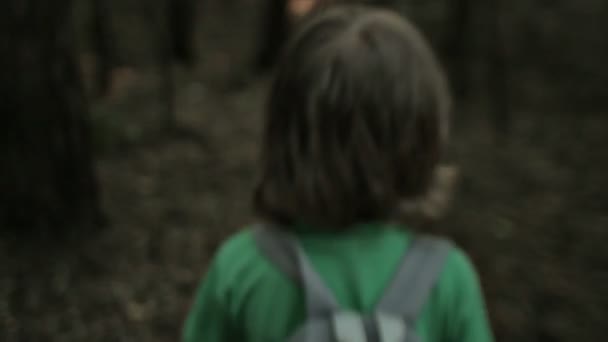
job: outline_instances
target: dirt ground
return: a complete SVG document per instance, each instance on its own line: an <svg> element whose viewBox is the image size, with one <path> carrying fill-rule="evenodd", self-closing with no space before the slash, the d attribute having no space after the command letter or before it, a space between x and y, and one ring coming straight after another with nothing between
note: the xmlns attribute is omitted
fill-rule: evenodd
<svg viewBox="0 0 608 342"><path fill-rule="evenodd" d="M98 231L78 233L72 240L58 244L47 241L20 241L15 237L0 235L0 341L176 341L196 287L215 248L225 236L254 221L249 205L251 189L255 181L257 149L267 79L261 79L231 94L181 73L178 78L177 114L180 126L190 134L164 136L163 126L157 126L163 114L153 88L154 78L142 72L126 83L117 96L93 105L92 114L99 153L97 164L107 225ZM604 113L577 113L531 106L514 107L515 125L507 144L496 144L486 110L478 104L458 105L450 158L460 167L461 179L450 213L433 228L451 237L471 255L479 269L496 335L499 341L599 341L603 337L604 317L608 316L608 253L604 247L608 237L608 176L606 120ZM220 52L207 58L218 63L230 56Z"/></svg>

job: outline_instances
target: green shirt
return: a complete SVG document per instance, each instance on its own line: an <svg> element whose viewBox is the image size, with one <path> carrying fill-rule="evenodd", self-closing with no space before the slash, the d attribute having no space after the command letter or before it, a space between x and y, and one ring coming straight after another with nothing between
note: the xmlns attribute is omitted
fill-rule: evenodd
<svg viewBox="0 0 608 342"><path fill-rule="evenodd" d="M249 229L236 234L223 244L212 262L204 280L200 286L195 301L185 325L183 342L241 341L246 342L283 342L304 321L304 306L302 294L297 285L260 254ZM340 236L326 233L308 233L299 235L300 243L317 271L332 291L343 308L366 313L372 310L391 280L411 240L411 234L397 227L374 225L364 225ZM470 259L459 249L455 248L449 256L438 282L416 323L416 329L423 342L453 341L474 342L493 341L478 278Z"/></svg>

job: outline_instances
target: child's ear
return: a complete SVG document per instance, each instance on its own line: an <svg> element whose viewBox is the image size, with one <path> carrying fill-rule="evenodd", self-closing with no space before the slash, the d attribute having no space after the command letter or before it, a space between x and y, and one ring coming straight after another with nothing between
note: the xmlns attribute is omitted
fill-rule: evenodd
<svg viewBox="0 0 608 342"><path fill-rule="evenodd" d="M452 165L441 165L435 168L433 179L426 194L416 199L402 201L404 202L398 207L399 215L404 218L409 222L414 222L418 225L424 225L441 219L449 207L459 176L459 171L457 167Z"/></svg>

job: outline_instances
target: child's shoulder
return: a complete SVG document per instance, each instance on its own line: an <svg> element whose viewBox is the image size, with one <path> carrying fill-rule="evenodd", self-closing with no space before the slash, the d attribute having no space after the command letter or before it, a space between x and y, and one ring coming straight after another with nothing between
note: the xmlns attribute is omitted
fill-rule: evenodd
<svg viewBox="0 0 608 342"><path fill-rule="evenodd" d="M445 262L444 268L440 280L441 287L446 291L454 295L457 293L468 292L475 292L479 291L479 276L472 260L468 254L461 248L454 244Z"/></svg>
<svg viewBox="0 0 608 342"><path fill-rule="evenodd" d="M223 287L230 288L240 293L245 293L248 287L252 284L264 279L285 278L282 274L263 254L256 241L255 231L258 226L254 224L246 226L227 237L221 244L216 252L210 265L210 269L219 280Z"/></svg>
<svg viewBox="0 0 608 342"><path fill-rule="evenodd" d="M235 260L240 260L245 259L258 251L257 250L253 237L252 230L246 227L239 230L226 238L221 244L215 255L216 262L220 263L231 262Z"/></svg>

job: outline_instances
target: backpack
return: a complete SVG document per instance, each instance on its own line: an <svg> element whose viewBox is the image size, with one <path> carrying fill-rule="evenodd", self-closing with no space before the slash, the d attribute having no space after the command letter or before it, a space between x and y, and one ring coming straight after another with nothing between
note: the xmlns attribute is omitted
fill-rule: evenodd
<svg viewBox="0 0 608 342"><path fill-rule="evenodd" d="M286 342L416 342L420 341L413 327L418 316L440 275L446 258L453 246L446 240L425 236L418 236L414 238L394 276L392 281L378 303L373 313L367 314L342 310L339 306L334 296L324 283L301 248L294 236L270 227L258 227L254 232L254 239L261 252L280 270L302 287L305 298L306 321L288 338Z"/></svg>

